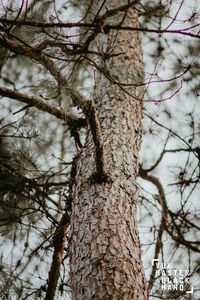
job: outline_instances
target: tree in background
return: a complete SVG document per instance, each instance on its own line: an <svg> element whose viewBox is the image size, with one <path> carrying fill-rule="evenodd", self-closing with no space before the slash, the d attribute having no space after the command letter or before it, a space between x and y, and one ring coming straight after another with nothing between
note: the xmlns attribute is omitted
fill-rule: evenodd
<svg viewBox="0 0 200 300"><path fill-rule="evenodd" d="M197 100L199 96L199 64L198 60L199 38L199 9L194 3L165 1L85 1L81 4L75 1L32 1L4 1L1 8L0 29L1 61L1 123L0 176L2 252L0 273L2 280L0 294L2 299L67 299L67 293L71 293L73 299L147 299L149 294L151 299L198 299L199 259L197 188L199 181L199 125ZM174 284L177 275L168 272L169 264L173 264L174 268L189 271L184 276L183 288L178 284L178 289L163 287L163 277ZM141 31L144 51L145 77L140 39ZM141 246L138 234L137 218L142 242L143 254L141 259ZM142 135L143 141L139 164L138 154ZM148 280L147 287L142 260L144 264ZM144 119L141 133L142 107Z"/></svg>

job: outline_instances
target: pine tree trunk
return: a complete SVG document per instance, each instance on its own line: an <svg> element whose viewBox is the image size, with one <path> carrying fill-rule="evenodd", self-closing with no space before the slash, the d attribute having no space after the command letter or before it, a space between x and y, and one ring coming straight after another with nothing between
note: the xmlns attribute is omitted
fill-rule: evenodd
<svg viewBox="0 0 200 300"><path fill-rule="evenodd" d="M147 300L147 291L141 256L141 250L137 227L136 212L138 193L136 182L138 171L138 154L141 142L142 102L135 99L123 91L115 84L109 83L102 77L96 89L100 91L96 102L103 135L106 169L110 177L108 182L100 184L94 183L91 179L95 171L95 154L93 141L89 129L85 147L81 152L77 166L77 172L73 187L73 195L71 229L70 236L70 257L72 300L108 299L123 300ZM102 47L105 51L106 47L112 47L110 53L121 53L120 55L110 58L106 63L113 77L123 83L138 82L142 80L143 68L142 53L139 33L132 31L113 31L106 34L100 34L99 41L103 40ZM136 9L130 8L123 22L123 26L138 26ZM143 98L143 87L128 87L127 91L138 98ZM108 9L119 6L119 1L106 1ZM118 15L116 19L112 18L112 24L119 21L123 17ZM127 5L127 0L122 2Z"/></svg>

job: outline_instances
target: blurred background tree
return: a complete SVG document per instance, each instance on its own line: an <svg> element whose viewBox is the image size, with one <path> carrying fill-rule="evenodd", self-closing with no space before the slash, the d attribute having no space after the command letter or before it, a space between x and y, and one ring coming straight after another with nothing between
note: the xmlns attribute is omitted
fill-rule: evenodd
<svg viewBox="0 0 200 300"><path fill-rule="evenodd" d="M73 86L86 98L95 100L99 94L103 95L104 87L99 82L104 78L105 84L114 84L124 92L136 86L144 87L142 147L140 153L140 166L138 182L140 193L138 204L138 225L143 252L143 261L151 299L200 299L199 282L200 263L199 230L199 164L200 156L199 135L200 129L199 114L200 76L199 56L200 44L199 25L200 7L196 1L137 1L135 8L139 14L140 28L123 28L123 19L117 26L109 18L101 25L102 14L111 10L106 1L99 1L95 16L92 13L95 1L50 1L41 0L11 1L6 0L1 2L0 13L0 93L1 97L0 130L0 193L1 257L0 274L1 280L0 299L44 299L48 288L48 273L50 269L52 255L55 250L55 229L61 225L65 227L67 236L69 222L64 212L71 212L71 194L77 155L85 143L86 129L84 98L78 104ZM141 31L145 72L145 78L137 69L128 82L114 76L118 70L108 69L104 60L109 59L109 52L98 45L99 34L105 37L109 31L119 29L129 31ZM190 284L184 284L183 290L162 290L162 276L159 275L151 259L164 263L171 263L173 269L190 271ZM70 299L69 262L68 240L64 249L55 299ZM122 1L119 5L130 5L132 1ZM126 15L127 8L117 12ZM62 83L67 82L68 94ZM59 223L64 215L67 222ZM168 276L166 271L166 276L171 281L173 276Z"/></svg>

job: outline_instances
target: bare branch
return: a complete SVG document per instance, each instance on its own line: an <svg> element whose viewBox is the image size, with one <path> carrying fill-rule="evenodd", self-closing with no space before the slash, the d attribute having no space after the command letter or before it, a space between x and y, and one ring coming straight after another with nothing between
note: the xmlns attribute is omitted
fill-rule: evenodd
<svg viewBox="0 0 200 300"><path fill-rule="evenodd" d="M164 125L160 123L152 117L149 115L145 113L143 114L148 117L150 119L156 124L162 128L163 128L173 135L174 136L180 140L185 144L187 145L190 150L191 148L191 146L185 141L186 140L182 138L176 133Z"/></svg>
<svg viewBox="0 0 200 300"><path fill-rule="evenodd" d="M52 263L51 268L49 274L48 286L46 294L45 300L53 300L54 298L55 293L60 271L60 267L62 263L63 252L64 250L66 237L66 233L70 223L70 217L66 211L65 213L62 217L54 234L53 241L54 251Z"/></svg>
<svg viewBox="0 0 200 300"><path fill-rule="evenodd" d="M146 170L142 169L141 165L139 171L139 176L142 178L151 182L157 187L159 194L159 203L161 204L162 208L162 214L166 222L168 212L169 212L165 196L164 190L160 181L158 178L152 175L149 174L148 175Z"/></svg>
<svg viewBox="0 0 200 300"><path fill-rule="evenodd" d="M187 31L200 26L200 24L197 24L188 28L174 30L162 29L151 29L143 27L137 28L139 27L122 26L109 24L105 24L105 17L101 18L101 22L99 25L99 22L95 23L79 23L81 22L73 23L44 23L28 21L24 21L8 20L1 18L0 17L0 22L7 24L20 25L45 28L55 28L53 27L61 28L86 27L84 28L98 29L100 24L106 34L110 30L116 30L135 31L152 33L163 34L175 34L187 36L194 38L200 39L200 35L198 33L196 34ZM110 13L108 17L106 15L106 18L110 17ZM102 26L102 20L104 21ZM4 30L4 27L0 29ZM127 9L128 4L125 8ZM119 8L116 10L119 11Z"/></svg>
<svg viewBox="0 0 200 300"><path fill-rule="evenodd" d="M168 213L169 213L165 196L164 190L160 181L158 178L152 175L147 174L147 171L143 169L140 166L139 172L139 176L144 179L151 182L152 183L157 187L159 193L158 200L162 207L162 215L161 222L159 228L158 233L155 250L154 255L154 259L157 259L159 255L159 253L162 247L162 236L165 229L167 225L167 217ZM156 270L157 269L153 267L152 270L150 277L148 288L150 290L152 289L155 277Z"/></svg>
<svg viewBox="0 0 200 300"><path fill-rule="evenodd" d="M159 254L161 249L162 249L162 236L164 231L165 225L165 220L163 216L162 217L160 225L158 232L157 241L156 240L156 245L154 253L154 258L155 260L158 259ZM156 272L156 268L153 266L151 274L149 279L148 290L150 291L152 289L155 277Z"/></svg>
<svg viewBox="0 0 200 300"><path fill-rule="evenodd" d="M175 34L187 36L195 38L200 39L200 35L198 34L194 34L191 32L185 32L188 30L194 28L194 27L193 27L182 29L173 30L157 29L139 28L138 27L120 26L120 27L117 25L105 25L104 28L105 31L112 29L119 30L137 31L142 32L154 33L163 34ZM199 28L200 24L198 24L194 26Z"/></svg>

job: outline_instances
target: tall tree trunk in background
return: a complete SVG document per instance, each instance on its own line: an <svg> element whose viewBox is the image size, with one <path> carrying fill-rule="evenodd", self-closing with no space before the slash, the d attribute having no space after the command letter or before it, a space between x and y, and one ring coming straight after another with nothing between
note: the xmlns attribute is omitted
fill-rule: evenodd
<svg viewBox="0 0 200 300"><path fill-rule="evenodd" d="M106 168L111 180L105 183L100 184L92 182L91 178L95 171L94 147L92 137L89 129L85 147L81 152L77 165L77 172L73 187L73 195L71 229L70 236L70 257L72 300L102 299L131 300L147 300L147 291L141 256L141 250L136 218L136 209L138 194L136 180L138 172L138 154L141 142L142 102L136 100L128 95L117 86L107 82L103 77L98 84L97 89L102 91L96 102L98 114L100 120L103 136ZM120 55L110 58L106 63L115 79L118 77L119 81L125 83L133 82L136 73L139 78L143 71L143 66L141 45L139 33L131 31L114 31L100 34L99 40L103 40L102 47L111 49L110 54L122 53ZM128 11L123 25L137 27L138 23L136 10L132 7ZM138 98L142 98L143 92L142 87L130 87L127 91ZM107 7L112 8L119 6L119 1L106 1ZM123 16L119 15L110 21L119 23ZM122 2L127 5L127 0Z"/></svg>

